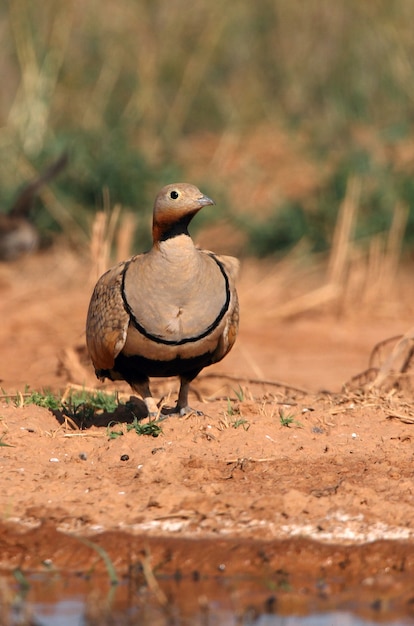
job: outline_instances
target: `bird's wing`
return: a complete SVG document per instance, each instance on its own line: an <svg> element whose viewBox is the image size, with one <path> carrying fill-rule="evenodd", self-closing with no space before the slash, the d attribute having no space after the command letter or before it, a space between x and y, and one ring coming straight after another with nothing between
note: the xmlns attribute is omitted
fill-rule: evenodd
<svg viewBox="0 0 414 626"><path fill-rule="evenodd" d="M230 300L228 312L225 318L225 324L223 332L220 338L216 349L213 355L213 362L218 362L230 351L235 342L238 333L239 323L239 303L236 288L236 282L239 271L240 263L235 257L229 256L217 255L210 252L207 253L213 255L218 262L222 265L226 273L229 282Z"/></svg>
<svg viewBox="0 0 414 626"><path fill-rule="evenodd" d="M230 288L234 293L236 289L235 284L238 276L240 265L239 261L237 258L230 256L219 255L212 253L210 253L222 264L228 276L230 284Z"/></svg>
<svg viewBox="0 0 414 626"><path fill-rule="evenodd" d="M115 359L122 349L126 340L128 325L130 320L129 315L125 308L122 296L122 290L123 272L128 262L123 262L109 270L98 280L91 298L87 317L86 332L86 338L88 350L96 370L107 370L113 367Z"/></svg>

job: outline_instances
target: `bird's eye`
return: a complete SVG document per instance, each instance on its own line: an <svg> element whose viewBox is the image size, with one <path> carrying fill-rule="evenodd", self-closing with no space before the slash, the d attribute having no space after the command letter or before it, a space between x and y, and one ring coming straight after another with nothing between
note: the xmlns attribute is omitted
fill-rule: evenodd
<svg viewBox="0 0 414 626"><path fill-rule="evenodd" d="M175 200L176 199L177 199L179 195L177 191L173 190L172 192L171 190L170 197Z"/></svg>

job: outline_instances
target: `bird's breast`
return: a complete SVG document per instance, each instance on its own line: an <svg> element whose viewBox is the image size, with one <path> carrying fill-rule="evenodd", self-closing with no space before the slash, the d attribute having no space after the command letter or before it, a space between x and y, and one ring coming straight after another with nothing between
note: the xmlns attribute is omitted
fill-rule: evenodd
<svg viewBox="0 0 414 626"><path fill-rule="evenodd" d="M218 327L228 309L230 298L229 283L223 268L215 259L207 256L184 260L182 264L165 263L162 258L156 264L142 263L129 266L125 272L123 284L123 297L131 317L131 324L145 337L156 343L173 346L177 346L196 342L206 337Z"/></svg>

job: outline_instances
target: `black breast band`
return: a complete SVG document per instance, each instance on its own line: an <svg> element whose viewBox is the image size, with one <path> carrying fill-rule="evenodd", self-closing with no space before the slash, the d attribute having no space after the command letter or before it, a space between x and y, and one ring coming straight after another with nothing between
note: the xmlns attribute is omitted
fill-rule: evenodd
<svg viewBox="0 0 414 626"><path fill-rule="evenodd" d="M121 292L124 304L135 328L144 336L154 342L166 345L179 346L184 344L196 342L208 336L219 324L228 310L231 296L229 281L222 263L218 260L214 254L209 253L209 255L217 264L224 278L226 294L226 300L220 312L214 321L203 332L198 335L190 337L186 337L180 340L168 340L148 332L138 321L135 317L128 303L125 292L125 278L126 272L129 266L130 262L126 263L122 275L122 281Z"/></svg>

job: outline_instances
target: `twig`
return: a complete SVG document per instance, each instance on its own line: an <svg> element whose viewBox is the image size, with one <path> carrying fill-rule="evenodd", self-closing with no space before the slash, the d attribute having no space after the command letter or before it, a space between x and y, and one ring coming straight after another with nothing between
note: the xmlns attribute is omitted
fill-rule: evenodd
<svg viewBox="0 0 414 626"><path fill-rule="evenodd" d="M404 336L401 335L396 335L389 338L383 340L377 343L372 350L370 355L369 362L369 367L372 368L376 367L375 365L375 361L378 361L379 366L381 364L380 351L389 344L392 343L394 344Z"/></svg>
<svg viewBox="0 0 414 626"><path fill-rule="evenodd" d="M199 377L199 381L203 380L207 378L219 378L240 382L251 384L261 384L273 386L280 387L304 394L309 396L310 392L302 388L296 387L282 381L273 381L265 379L254 378L237 376L233 375L217 373L209 373L203 375Z"/></svg>
<svg viewBox="0 0 414 626"><path fill-rule="evenodd" d="M19 399L27 397L29 397L33 394L29 393L15 392L17 393L6 393L0 394L0 399Z"/></svg>
<svg viewBox="0 0 414 626"><path fill-rule="evenodd" d="M408 366L413 354L414 334L414 330L412 327L395 345L390 355L381 366L375 379L370 386L371 388L380 387L392 372L400 374L406 372ZM402 362L398 366L398 360L402 358Z"/></svg>
<svg viewBox="0 0 414 626"><path fill-rule="evenodd" d="M224 462L227 464L233 464L237 463L239 464L247 462L258 463L274 462L277 460L276 457L262 458L246 457L242 457L244 458L237 458L229 459Z"/></svg>
<svg viewBox="0 0 414 626"><path fill-rule="evenodd" d="M410 417L410 416L394 412L393 413L388 415L386 419L398 419L403 422L409 424L414 424L414 417Z"/></svg>
<svg viewBox="0 0 414 626"><path fill-rule="evenodd" d="M101 432L92 432L82 431L80 432L70 433L66 433L62 436L69 438L76 437L90 437L94 438L101 437L106 437L105 433Z"/></svg>

